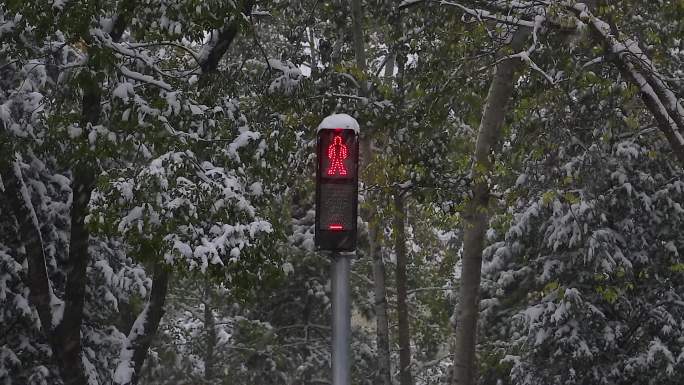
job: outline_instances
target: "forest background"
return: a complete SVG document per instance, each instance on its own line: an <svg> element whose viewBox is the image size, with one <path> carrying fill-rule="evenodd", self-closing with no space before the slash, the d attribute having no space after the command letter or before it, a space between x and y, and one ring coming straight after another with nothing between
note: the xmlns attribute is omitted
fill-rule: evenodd
<svg viewBox="0 0 684 385"><path fill-rule="evenodd" d="M361 122L362 155L358 252L352 266L353 384L678 384L684 372L684 172L684 0L565 1L555 0L407 0L199 1L195 0L45 1L2 0L0 12L0 384L329 384L330 304L329 255L313 250L315 127L329 113L348 113Z"/></svg>

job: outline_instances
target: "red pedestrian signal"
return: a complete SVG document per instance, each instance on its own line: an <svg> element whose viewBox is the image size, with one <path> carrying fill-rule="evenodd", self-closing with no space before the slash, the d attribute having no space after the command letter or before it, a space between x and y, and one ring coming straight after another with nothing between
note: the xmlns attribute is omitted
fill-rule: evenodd
<svg viewBox="0 0 684 385"><path fill-rule="evenodd" d="M333 143L328 146L327 156L330 163L330 165L327 170L327 176L333 176L335 175L346 176L347 174L346 166L345 168L343 161L348 157L348 150L346 144L342 141L342 137L336 134L333 139Z"/></svg>
<svg viewBox="0 0 684 385"><path fill-rule="evenodd" d="M317 247L322 250L343 251L353 251L356 247L358 192L358 125L354 119L347 115L341 114L328 116L318 128L317 137L317 150L316 217L315 238Z"/></svg>

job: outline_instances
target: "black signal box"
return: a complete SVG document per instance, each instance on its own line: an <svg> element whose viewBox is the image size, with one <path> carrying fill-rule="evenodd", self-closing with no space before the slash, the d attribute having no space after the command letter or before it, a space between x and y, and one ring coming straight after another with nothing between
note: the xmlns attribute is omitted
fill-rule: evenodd
<svg viewBox="0 0 684 385"><path fill-rule="evenodd" d="M358 168L359 150L358 133L355 129L343 128L319 128L317 135L316 209L315 236L315 242L318 249L333 251L352 251L356 250L357 234L358 186Z"/></svg>

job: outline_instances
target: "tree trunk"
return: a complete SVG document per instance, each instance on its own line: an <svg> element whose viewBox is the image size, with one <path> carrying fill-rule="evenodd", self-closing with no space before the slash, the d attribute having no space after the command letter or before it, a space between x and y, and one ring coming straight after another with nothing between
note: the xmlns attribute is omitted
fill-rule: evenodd
<svg viewBox="0 0 684 385"><path fill-rule="evenodd" d="M318 78L318 69L317 50L315 42L315 32L313 27L310 27L307 36L309 46L310 50L310 55L311 73L310 71L311 80L314 81Z"/></svg>
<svg viewBox="0 0 684 385"><path fill-rule="evenodd" d="M53 351L53 357L58 365L64 385L85 385L87 381L81 358L81 345L80 328L82 320L85 291L85 268L87 264L87 235L81 218L80 227L78 219L83 216L88 204L82 204L86 194L88 199L87 188L80 189L82 196L75 192L72 213L72 232L70 244L70 270L68 276L65 297L65 308L62 321L53 329L53 315L50 304L53 295L46 267L46 263L41 233L36 213L30 199L29 191L23 181L19 161L15 160L11 171L3 170L2 177L8 197L19 225L19 237L26 250L29 274L30 300L37 309L43 330Z"/></svg>
<svg viewBox="0 0 684 385"><path fill-rule="evenodd" d="M361 0L352 0L351 4L352 16L352 34L356 63L359 70L366 72L366 59L363 35L363 11L361 3ZM366 96L367 89L365 79L361 87L362 96Z"/></svg>
<svg viewBox="0 0 684 385"><path fill-rule="evenodd" d="M88 250L89 234L85 224L85 218L89 211L88 206L95 183L95 172L89 158L77 160L72 171L72 191L71 222L67 276L64 298L64 312L63 319L55 331L59 342L55 348L61 362L60 369L61 375L65 385L85 385L87 380L81 357L82 348L81 329L85 299L85 290L87 281L86 272L90 257ZM100 86L92 75L83 88L81 120L81 124L84 128L98 124L101 112L101 93ZM87 141L85 129L82 138L82 145L86 145Z"/></svg>
<svg viewBox="0 0 684 385"><path fill-rule="evenodd" d="M502 60L495 67L480 125L476 142L476 147L471 170L472 183L470 200L468 201L463 214L464 226L464 238L458 319L456 326L456 342L453 367L452 383L460 385L474 385L477 381L476 359L477 325L479 310L479 295L484 237L488 226L490 193L489 182L493 164L489 154L499 140L508 102L514 89L515 79L514 73L522 63L517 59ZM521 30L514 33L512 44L515 50L519 50L528 32Z"/></svg>
<svg viewBox="0 0 684 385"><path fill-rule="evenodd" d="M87 384L81 357L82 346L81 335L81 328L85 298L85 291L87 279L86 274L87 267L90 259L88 251L89 235L84 222L85 217L88 212L88 205L94 186L95 177L89 166L77 165L74 172L73 197L71 212L71 234L69 248L69 265L64 300L64 319L55 332L60 335L61 342L58 349L62 365L60 369L65 385ZM96 102L99 104L99 98Z"/></svg>
<svg viewBox="0 0 684 385"><path fill-rule="evenodd" d="M376 319L376 341L377 369L375 383L379 385L391 385L391 375L388 320L385 281L385 269L382 257L382 248L380 240L381 228L381 222L370 208L362 210L363 217L368 220L369 256L373 262L374 292L374 307ZM357 65L362 71L366 71L365 49L363 39L363 12L360 0L352 0L352 7L353 37L355 57ZM368 172L372 157L372 140L369 134L365 134L361 139L362 163L361 169L366 171L364 183L369 187L373 181ZM372 203L377 197L371 193L367 193L366 198L369 202L369 207L378 207ZM367 91L366 82L361 83L360 96L366 96Z"/></svg>
<svg viewBox="0 0 684 385"><path fill-rule="evenodd" d="M71 222L67 275L64 299L64 308L63 319L54 331L52 338L52 348L60 363L59 368L64 385L86 385L87 379L81 358L82 348L81 331L87 279L86 274L89 261L89 234L85 224L85 218L88 213L88 206L95 184L96 174L89 159L79 159L72 170L72 193ZM82 99L81 124L83 128L98 124L100 119L102 94L99 83L92 76L84 86ZM122 3L122 9L112 32L115 41L119 39L134 4L130 0ZM31 282L33 284L50 287L49 279L45 273L45 283ZM44 266L45 260L44 255L41 261L34 261Z"/></svg>
<svg viewBox="0 0 684 385"><path fill-rule="evenodd" d="M3 180L7 180L6 187L8 197L17 203L12 206L19 225L19 233L27 254L31 303L36 306L44 331L53 351L53 355L65 385L85 385L87 380L81 357L82 350L81 331L87 279L86 274L89 258L88 247L89 235L84 222L86 216L91 195L95 185L96 173L88 159L79 159L72 169L72 186L71 229L66 284L64 298L63 320L54 329L50 303L52 294L45 259L39 225L26 188L21 178L21 169L18 175L7 167L3 167ZM135 371L131 383L136 384L149 347L160 323L170 274L160 263L156 263L150 299L147 306L139 318L144 325L144 333L137 335L129 341L134 351L132 364ZM93 78L83 86L81 127L99 123L101 112L101 85ZM201 64L203 78L208 73L215 71L221 58L229 48L238 32L238 23L234 22L222 30L215 45ZM118 14L110 32L113 41L119 41L134 10L135 1L123 0ZM254 0L246 0L243 7L243 13L250 13ZM12 167L19 167L17 162ZM83 137L85 144L88 138Z"/></svg>
<svg viewBox="0 0 684 385"><path fill-rule="evenodd" d="M17 235L21 245L24 247L28 266L28 274L31 304L36 307L43 331L50 342L54 346L52 327L52 313L50 308L51 290L45 262L44 250L40 228L30 197L29 192L23 180L22 174L18 159L14 159L0 169L0 174L4 187L4 191L9 203L8 206L18 223ZM14 154L10 155L14 158Z"/></svg>
<svg viewBox="0 0 684 385"><path fill-rule="evenodd" d="M199 81L199 86L203 88L210 85L210 74L217 71L219 62L228 50L239 33L239 29L243 15L235 15L226 26L219 31L211 49L199 64L201 69ZM245 0L241 12L242 14L248 16L251 14L255 0Z"/></svg>
<svg viewBox="0 0 684 385"><path fill-rule="evenodd" d="M377 375L375 383L379 385L391 385L391 371L390 356L389 333L385 281L385 270L379 236L380 230L379 222L373 220L369 225L369 231L370 255L373 260L374 294L374 307L376 319L377 371Z"/></svg>
<svg viewBox="0 0 684 385"><path fill-rule="evenodd" d="M391 373L389 335L389 325L387 311L385 276L385 268L382 255L381 234L381 220L377 217L377 213L373 213L371 207L378 207L374 203L378 199L376 194L366 193L366 199L368 206L362 212L363 217L368 220L368 225L369 257L373 262L372 270L373 274L374 305L374 309L376 320L376 341L377 369L375 381L374 383L380 385L391 385ZM367 168L372 154L370 138L366 137L361 143L361 147L363 152L363 169ZM365 182L366 186L370 185L371 178L366 178Z"/></svg>
<svg viewBox="0 0 684 385"><path fill-rule="evenodd" d="M13 171L3 170L2 178L6 181L7 196L13 201L14 214L19 224L20 237L26 249L29 274L30 300L37 309L43 330L50 344L63 381L65 385L85 385L87 381L81 358L81 328L85 298L86 270L89 261L88 246L88 234L84 222L95 178L91 169L83 162L75 165L73 174L70 240L63 318L59 324L53 328L53 317L50 303L53 295L46 267L46 262L37 215L31 202L30 193L23 181L18 160L12 163ZM99 87L84 92L83 99L82 124L95 124L99 118L100 108L100 98Z"/></svg>
<svg viewBox="0 0 684 385"><path fill-rule="evenodd" d="M204 309L206 341L205 360L205 383L209 385L212 381L214 376L213 368L214 360L214 352L217 340L215 321L211 304L211 284L209 278L205 277Z"/></svg>
<svg viewBox="0 0 684 385"><path fill-rule="evenodd" d="M394 230L393 228L396 258L396 277L397 299L398 330L399 344L399 376L401 385L412 385L413 381L411 369L410 328L409 321L407 295L407 257L405 227L405 206L403 196L401 191L396 191L394 198Z"/></svg>
<svg viewBox="0 0 684 385"><path fill-rule="evenodd" d="M141 316L145 317L143 324L142 334L133 329L129 335L130 344L133 348L133 360L132 364L134 371L130 384L136 385L140 378L140 373L150 347L158 329L161 319L164 313L164 305L167 292L170 273L164 265L164 261L157 261L154 265L153 281L149 300Z"/></svg>

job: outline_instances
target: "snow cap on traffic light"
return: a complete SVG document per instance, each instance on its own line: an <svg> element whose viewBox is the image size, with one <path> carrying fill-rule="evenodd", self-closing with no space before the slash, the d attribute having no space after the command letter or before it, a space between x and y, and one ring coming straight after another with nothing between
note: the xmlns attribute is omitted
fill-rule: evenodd
<svg viewBox="0 0 684 385"><path fill-rule="evenodd" d="M354 118L347 114L334 114L326 117L319 125L317 129L317 132L324 129L349 129L353 130L358 135L360 131L360 127L358 123Z"/></svg>

